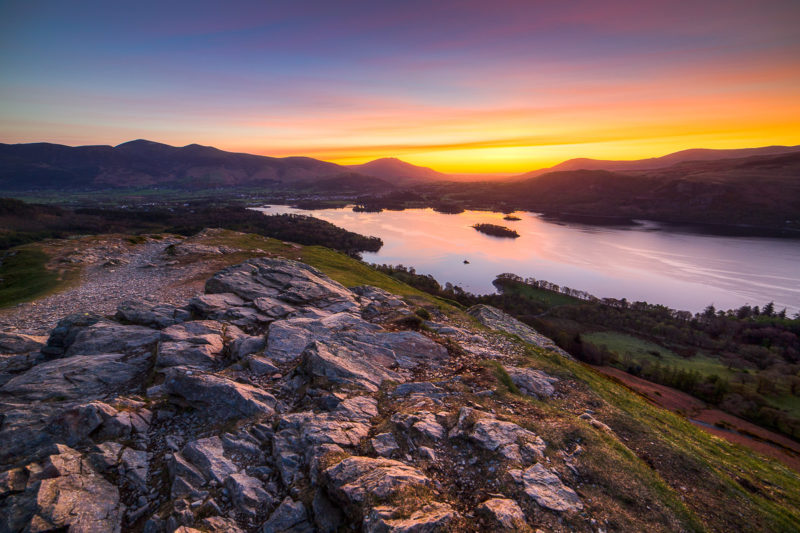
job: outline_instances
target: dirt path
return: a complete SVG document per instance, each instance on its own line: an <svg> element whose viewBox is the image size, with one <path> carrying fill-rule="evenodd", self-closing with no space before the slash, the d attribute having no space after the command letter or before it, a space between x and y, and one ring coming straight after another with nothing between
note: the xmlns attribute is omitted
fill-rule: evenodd
<svg viewBox="0 0 800 533"><path fill-rule="evenodd" d="M45 334L63 317L69 314L88 311L104 315L113 314L120 303L126 300L142 300L162 303L183 304L189 298L203 290L203 274L212 268L209 263L175 260L164 252L169 245L182 242L176 238L153 240L140 244L132 244L120 236L104 238L90 237L69 241L53 241L46 243L48 253L52 253L51 267L66 264L80 264L83 268L77 286L55 294L0 311L0 331L16 331L32 334Z"/></svg>
<svg viewBox="0 0 800 533"><path fill-rule="evenodd" d="M598 371L612 378L645 397L654 404L685 416L692 423L710 433L734 443L747 447L762 454L776 459L800 473L800 444L789 438L756 425L737 417L719 410L710 408L702 401L680 391L644 380L612 367L593 367Z"/></svg>

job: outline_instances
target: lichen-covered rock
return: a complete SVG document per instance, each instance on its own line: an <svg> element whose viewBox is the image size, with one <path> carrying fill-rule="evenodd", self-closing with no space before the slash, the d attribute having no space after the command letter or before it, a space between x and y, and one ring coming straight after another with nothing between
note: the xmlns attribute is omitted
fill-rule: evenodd
<svg viewBox="0 0 800 533"><path fill-rule="evenodd" d="M579 496L570 488L566 486L556 474L544 467L540 462L524 470L513 469L508 472L512 479L519 485L526 495L542 507L555 511L566 511L570 512L583 510L583 505Z"/></svg>
<svg viewBox="0 0 800 533"><path fill-rule="evenodd" d="M370 442L376 454L383 457L389 457L400 449L394 437L391 433L382 433L372 438Z"/></svg>
<svg viewBox="0 0 800 533"><path fill-rule="evenodd" d="M376 391L385 380L403 381L402 376L386 368L372 358L370 354L357 352L344 346L319 342L312 342L304 351L302 357L302 368L311 379L313 383L325 384L329 383L343 387L363 388L369 391Z"/></svg>
<svg viewBox="0 0 800 533"><path fill-rule="evenodd" d="M350 505L362 505L374 500L384 501L405 488L415 486L426 486L431 483L430 479L417 469L396 460L364 457L348 457L337 464L326 469L323 473L330 493L343 503Z"/></svg>
<svg viewBox="0 0 800 533"><path fill-rule="evenodd" d="M256 516L259 510L272 505L274 498L265 490L262 482L256 478L240 473L233 473L225 479L225 486L228 490L233 503L239 511L250 516Z"/></svg>
<svg viewBox="0 0 800 533"><path fill-rule="evenodd" d="M184 366L199 369L210 369L220 363L224 346L225 326L220 322L204 320L202 321L192 321L170 326L162 331L156 362L158 367Z"/></svg>

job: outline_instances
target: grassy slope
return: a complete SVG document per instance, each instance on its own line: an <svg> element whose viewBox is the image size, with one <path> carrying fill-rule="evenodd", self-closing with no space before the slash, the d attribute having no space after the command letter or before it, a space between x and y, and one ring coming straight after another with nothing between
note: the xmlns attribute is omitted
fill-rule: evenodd
<svg viewBox="0 0 800 533"><path fill-rule="evenodd" d="M66 286L74 280L76 272L70 271L57 272L46 268L49 258L48 254L40 247L35 245L26 245L12 250L5 254L0 255L0 309L38 298L59 290Z"/></svg>

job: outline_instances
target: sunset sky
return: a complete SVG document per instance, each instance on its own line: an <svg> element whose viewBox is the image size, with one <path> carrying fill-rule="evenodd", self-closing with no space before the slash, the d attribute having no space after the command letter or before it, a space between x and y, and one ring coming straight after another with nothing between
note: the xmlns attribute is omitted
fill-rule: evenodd
<svg viewBox="0 0 800 533"><path fill-rule="evenodd" d="M449 173L524 172L574 157L637 159L694 147L729 148L800 143L800 1L624 1L496 2L401 1L109 2L0 0L0 143L51 141L70 145L116 144L140 137L179 146L194 143L271 156L305 155L345 164L392 156Z"/></svg>

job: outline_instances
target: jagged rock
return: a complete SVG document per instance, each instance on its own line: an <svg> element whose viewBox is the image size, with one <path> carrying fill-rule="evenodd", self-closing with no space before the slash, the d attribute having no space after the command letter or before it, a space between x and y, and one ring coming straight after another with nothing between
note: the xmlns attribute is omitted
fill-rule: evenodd
<svg viewBox="0 0 800 533"><path fill-rule="evenodd" d="M583 505L578 495L570 488L564 485L558 476L539 463L524 470L514 469L508 472L514 481L521 486L526 495L542 507L556 511L579 511L583 509Z"/></svg>
<svg viewBox="0 0 800 533"><path fill-rule="evenodd" d="M46 356L39 351L33 351L28 353L8 354L0 354L0 387L16 375L26 371L32 367L46 360Z"/></svg>
<svg viewBox="0 0 800 533"><path fill-rule="evenodd" d="M41 350L47 341L47 338L42 336L36 336L10 332L0 332L0 354L21 354Z"/></svg>
<svg viewBox="0 0 800 533"><path fill-rule="evenodd" d="M361 354L343 346L317 342L312 342L302 354L302 368L311 378L313 383L331 383L341 387L352 386L375 392L385 380L403 381L402 376L387 369L377 362L368 354Z"/></svg>
<svg viewBox="0 0 800 533"><path fill-rule="evenodd" d="M405 302L401 299L394 295L376 287L365 285L351 288L351 291L360 296L362 301L362 315L366 318L374 318L389 313L396 312L403 309L407 309Z"/></svg>
<svg viewBox="0 0 800 533"><path fill-rule="evenodd" d="M93 401L72 408L57 414L49 423L46 430L63 442L70 446L74 446L86 438L104 423L118 414L116 409L105 403L98 401Z"/></svg>
<svg viewBox="0 0 800 533"><path fill-rule="evenodd" d="M414 414L396 414L392 416L391 421L408 432L417 440L424 442L435 442L440 440L445 437L447 433L444 427L438 423L434 414L427 411L421 411Z"/></svg>
<svg viewBox="0 0 800 533"><path fill-rule="evenodd" d="M383 433L373 437L370 441L375 453L383 457L389 457L394 453L400 449L394 437L391 433Z"/></svg>
<svg viewBox="0 0 800 533"><path fill-rule="evenodd" d="M98 315L90 313L75 313L60 320L56 326L51 332L46 344L41 351L51 358L62 357L72 344L79 333L85 328L102 321L109 321Z"/></svg>
<svg viewBox="0 0 800 533"><path fill-rule="evenodd" d="M482 304L478 304L468 309L467 313L474 317L485 326L517 336L524 341L539 347L553 351L568 358L573 359L570 355L559 347L549 338L539 333L532 328L500 310L494 307Z"/></svg>
<svg viewBox="0 0 800 533"><path fill-rule="evenodd" d="M300 318L278 321L271 324L268 333L266 354L281 364L296 361L308 345L313 341L342 345L357 352L368 354L374 363L386 368L397 367L404 369L411 369L424 362L434 367L442 364L447 357L447 350L427 337L417 332L408 331L388 332L379 327L349 313L339 313L319 319Z"/></svg>
<svg viewBox="0 0 800 533"><path fill-rule="evenodd" d="M89 453L88 460L98 472L103 473L110 471L117 468L121 460L121 456L124 446L116 442L110 441L101 443L95 447L93 452Z"/></svg>
<svg viewBox="0 0 800 533"><path fill-rule="evenodd" d="M263 351L266 346L266 339L262 336L257 336L243 335L235 338L230 346L230 352L232 357L237 360L242 359L252 354Z"/></svg>
<svg viewBox="0 0 800 533"><path fill-rule="evenodd" d="M279 419L276 433L273 440L273 453L278 469L285 484L290 485L295 479L302 464L310 464L324 454L342 450L339 446L352 447L357 446L368 434L370 428L369 420L378 414L376 400L368 397L357 397L342 401L332 412L324 413L302 412L285 415ZM325 447L331 445L336 447Z"/></svg>
<svg viewBox="0 0 800 533"><path fill-rule="evenodd" d="M224 456L222 441L218 436L211 437L200 439L187 443L182 450L181 453L203 476L207 480L213 480L219 483L223 483L228 476L238 472L238 467L231 461Z"/></svg>
<svg viewBox="0 0 800 533"><path fill-rule="evenodd" d="M305 507L302 502L293 500L289 497L286 497L261 528L261 533L309 533L313 532L314 528L308 520L308 515Z"/></svg>
<svg viewBox="0 0 800 533"><path fill-rule="evenodd" d="M169 369L164 384L165 389L168 393L185 398L192 406L202 406L207 408L207 414L212 418L229 419L242 417L263 416L269 416L273 414L276 401L273 396L253 386L234 382L228 379L212 374L192 374L181 369Z"/></svg>
<svg viewBox="0 0 800 533"><path fill-rule="evenodd" d="M27 530L32 532L37 531L47 531L60 528L67 528L71 531L100 532L119 532L125 507L120 503L118 489L95 472L87 461L77 452L65 446L59 446L60 453L50 457L50 467L55 476L41 480L36 496L35 507Z"/></svg>
<svg viewBox="0 0 800 533"><path fill-rule="evenodd" d="M459 516L449 505L435 502L424 505L407 516L395 508L388 506L378 506L371 511L364 521L364 532L369 533L433 533L441 531L448 531L450 526Z"/></svg>
<svg viewBox="0 0 800 533"><path fill-rule="evenodd" d="M524 513L518 504L514 500L502 498L493 498L483 502L478 508L477 511L490 519L493 525L501 531L517 531L522 530L527 526Z"/></svg>
<svg viewBox="0 0 800 533"><path fill-rule="evenodd" d="M131 485L143 492L147 490L147 479L149 468L150 455L147 451L136 450L129 448L125 448L121 454L121 463L125 471L125 476Z"/></svg>
<svg viewBox="0 0 800 533"><path fill-rule="evenodd" d="M225 453L234 458L238 458L244 461L260 464L264 462L264 455L259 446L259 442L247 432L242 429L236 436L229 433L224 434L221 439Z"/></svg>
<svg viewBox="0 0 800 533"><path fill-rule="evenodd" d="M274 499L268 492L264 490L262 482L255 478L245 474L235 473L229 476L225 481L225 485L230 493L232 502L240 512L251 516L255 516L259 510L272 505Z"/></svg>
<svg viewBox="0 0 800 533"><path fill-rule="evenodd" d="M109 393L141 388L149 363L150 354L129 355L113 353L97 355L80 355L49 361L35 366L26 372L11 379L0 388L0 392L11 395L16 399L36 400L40 401L97 398Z"/></svg>
<svg viewBox="0 0 800 533"><path fill-rule="evenodd" d="M450 438L465 437L487 450L497 452L510 460L519 462L523 460L522 452L527 455L526 459L530 461L543 457L543 453L546 445L542 439L534 433L511 422L499 420L489 413L478 411L468 407L462 407L459 413L458 424L450 431Z"/></svg>
<svg viewBox="0 0 800 533"><path fill-rule="evenodd" d="M254 374L258 376L275 374L280 372L280 369L273 364L267 357L263 356L251 355L246 360L249 368Z"/></svg>
<svg viewBox="0 0 800 533"><path fill-rule="evenodd" d="M159 338L159 332L153 329L136 325L122 325L107 321L100 321L85 328L78 332L74 340L65 353L66 357L77 355L88 355L118 353L130 354L148 350L153 347Z"/></svg>
<svg viewBox="0 0 800 533"><path fill-rule="evenodd" d="M276 298L293 306L309 306L332 312L338 312L357 308L353 294L340 284L332 280L314 268L302 263L292 261L264 258L257 258L226 269L214 275L206 284L206 293L233 293L249 302L261 297Z"/></svg>
<svg viewBox="0 0 800 533"><path fill-rule="evenodd" d="M191 321L169 327L162 331L156 362L159 367L184 366L199 369L210 369L219 363L224 346L223 337L225 330L225 326L219 322L203 320L204 321Z"/></svg>
<svg viewBox="0 0 800 533"><path fill-rule="evenodd" d="M188 304L190 311L202 317L207 318L215 314L223 314L228 308L241 306L245 304L245 301L235 294L229 293L220 293L216 294L209 294L201 295L191 299Z"/></svg>
<svg viewBox="0 0 800 533"><path fill-rule="evenodd" d="M171 305L161 304L152 306L144 302L136 301L125 301L118 306L115 319L124 323L139 325L157 329L161 329L190 319L190 315L186 310L177 308Z"/></svg>
<svg viewBox="0 0 800 533"><path fill-rule="evenodd" d="M555 392L553 385L560 380L549 375L542 371L528 368L509 367L504 367L511 378L513 383L524 393L530 395L539 397L541 399L552 397Z"/></svg>
<svg viewBox="0 0 800 533"><path fill-rule="evenodd" d="M404 488L414 486L426 486L430 484L431 480L420 471L413 467L395 460L364 457L347 457L337 464L326 469L323 474L330 493L342 503L353 506L358 506L374 501L384 501Z"/></svg>

